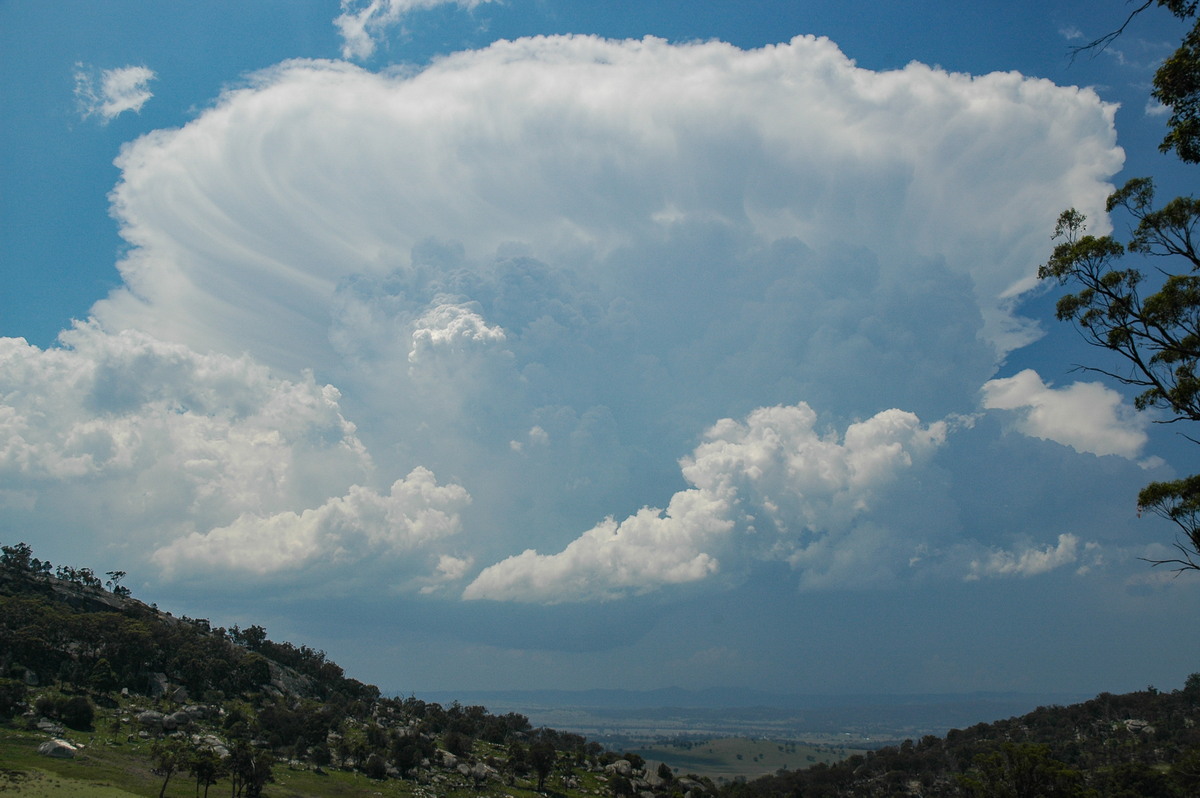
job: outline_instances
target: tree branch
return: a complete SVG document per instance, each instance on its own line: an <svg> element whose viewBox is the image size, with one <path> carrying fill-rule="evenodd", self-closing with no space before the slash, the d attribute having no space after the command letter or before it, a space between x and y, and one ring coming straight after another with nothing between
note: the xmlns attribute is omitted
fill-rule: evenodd
<svg viewBox="0 0 1200 798"><path fill-rule="evenodd" d="M1072 63L1079 54L1089 50L1093 51L1092 56L1106 49L1109 44L1121 35L1136 16L1154 4L1154 0L1146 0L1141 6L1131 12L1123 24L1117 29L1086 44L1070 48Z"/></svg>

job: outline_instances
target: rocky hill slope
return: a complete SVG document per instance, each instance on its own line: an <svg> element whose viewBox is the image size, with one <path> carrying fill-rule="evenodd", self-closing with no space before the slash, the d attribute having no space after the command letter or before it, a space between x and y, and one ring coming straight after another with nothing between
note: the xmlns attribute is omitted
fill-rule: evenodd
<svg viewBox="0 0 1200 798"><path fill-rule="evenodd" d="M400 795L516 794L551 789L561 795L701 796L716 791L711 782L645 766L640 757L619 755L576 735L533 726L519 712L493 716L485 708L381 696L377 688L350 678L321 651L270 640L262 627L223 629L201 619L176 618L132 597L120 584L121 572L112 572L105 583L90 570L50 565L35 558L27 545L0 546L0 718L10 719L0 739L0 761L36 764L36 770L0 769L0 788L17 788L51 763L86 781L117 770L124 774L120 788L129 794L159 795L226 784L232 795L330 795L372 793ZM44 759L30 761L21 755L40 747ZM303 790L279 786L300 781Z"/></svg>

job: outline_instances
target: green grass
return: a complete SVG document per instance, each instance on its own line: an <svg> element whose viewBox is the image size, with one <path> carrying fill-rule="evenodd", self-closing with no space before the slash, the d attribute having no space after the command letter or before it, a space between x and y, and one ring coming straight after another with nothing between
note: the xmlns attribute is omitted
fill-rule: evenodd
<svg viewBox="0 0 1200 798"><path fill-rule="evenodd" d="M0 725L0 797L60 798L157 798L162 784L161 778L151 772L147 741L128 741L130 726L112 729L112 715L102 711L97 717L95 730L87 732L69 731L62 737L83 747L73 759L53 759L37 753L37 748L49 735ZM465 779L453 775L438 783L422 784L404 780L375 781L363 775L330 768L320 773L303 767L293 768L281 763L273 767L274 782L264 786L263 798L356 798L377 796L384 798L478 798L482 795L511 796L515 798L545 798L534 790L536 783L532 777L518 779L513 786L492 781L479 791ZM596 774L577 772L581 789L564 791L557 775L551 775L546 784L546 793L560 796L607 793L607 787ZM195 798L195 782L185 773L177 773L169 782L166 794L169 798ZM227 780L210 787L210 798L221 798L229 793Z"/></svg>
<svg viewBox="0 0 1200 798"><path fill-rule="evenodd" d="M48 738L45 734L0 727L0 762L4 763L4 774L0 784L5 786L5 795L29 795L130 796L157 796L161 781L150 772L149 764L125 749L132 747L118 745L106 737L89 733L70 732L64 736L74 743L83 744L84 748L73 759L58 759L37 754L37 747Z"/></svg>
<svg viewBox="0 0 1200 798"><path fill-rule="evenodd" d="M0 794L7 796L20 796L24 798L139 798L139 794L126 791L118 788L81 779L72 778L41 770L36 769L19 772L0 769Z"/></svg>
<svg viewBox="0 0 1200 798"><path fill-rule="evenodd" d="M148 741L136 736L136 725L119 723L118 718L132 716L131 706L110 710L98 708L93 731L67 731L62 737L82 748L73 759L56 759L37 754L37 749L50 735L0 724L0 798L23 795L32 798L157 798L163 780L151 771ZM734 738L686 742L648 744L632 750L652 762L664 761L680 775L695 774L716 780L754 777L785 768L793 769L846 758L853 750L794 742ZM356 798L363 796L385 798L474 798L484 795L538 798L532 774L513 783L491 780L480 789L459 774L438 773L432 784L396 779L375 781L360 773L328 769L321 773L280 763L273 768L274 783L266 785L263 798ZM546 793L559 797L608 794L608 783L600 775L577 768L578 788L566 790L559 775L553 773L546 782ZM195 798L195 783L185 771L171 778L165 795L175 798ZM503 758L503 749L480 742L476 756ZM210 797L219 798L229 793L227 779L210 788Z"/></svg>

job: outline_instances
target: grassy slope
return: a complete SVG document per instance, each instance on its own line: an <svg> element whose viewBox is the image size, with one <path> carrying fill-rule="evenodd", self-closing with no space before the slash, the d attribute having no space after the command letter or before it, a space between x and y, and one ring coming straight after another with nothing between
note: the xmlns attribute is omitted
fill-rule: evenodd
<svg viewBox="0 0 1200 798"><path fill-rule="evenodd" d="M114 721L122 712L98 709L93 730L85 732L68 730L61 738L83 747L74 759L56 759L37 754L37 747L51 736L45 733L0 726L0 795L36 798L157 798L163 779L152 773L148 753L149 742L137 738L130 743L131 725L114 728ZM535 798L532 779L520 779L512 786L491 781L482 791L451 780L429 786L403 780L374 781L360 774L329 769L322 774L303 768L293 769L278 763L273 771L275 781L264 788L264 798L354 798L365 795L386 798L452 798L487 795ZM566 798L608 790L595 774L580 772L580 789L564 792L556 775L547 780L548 790ZM178 773L170 779L166 795L178 798L195 796L195 784L186 773ZM224 780L210 788L209 796L217 798L228 794L229 782Z"/></svg>

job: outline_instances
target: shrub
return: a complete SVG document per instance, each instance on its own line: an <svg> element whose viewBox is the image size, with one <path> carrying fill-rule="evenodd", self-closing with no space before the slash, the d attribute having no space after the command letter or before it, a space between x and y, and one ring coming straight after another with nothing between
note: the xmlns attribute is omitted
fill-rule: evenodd
<svg viewBox="0 0 1200 798"><path fill-rule="evenodd" d="M373 753L368 756L364 766L364 772L370 778L378 780L382 780L387 777L386 764L383 758L378 753Z"/></svg>
<svg viewBox="0 0 1200 798"><path fill-rule="evenodd" d="M24 705L27 693L27 688L23 681L12 679L0 679L0 717L10 718L19 712Z"/></svg>
<svg viewBox="0 0 1200 798"><path fill-rule="evenodd" d="M40 715L59 720L72 729L82 731L91 729L94 719L94 708L90 701L84 696L67 696L59 694L48 694L39 697L35 703L35 709Z"/></svg>

